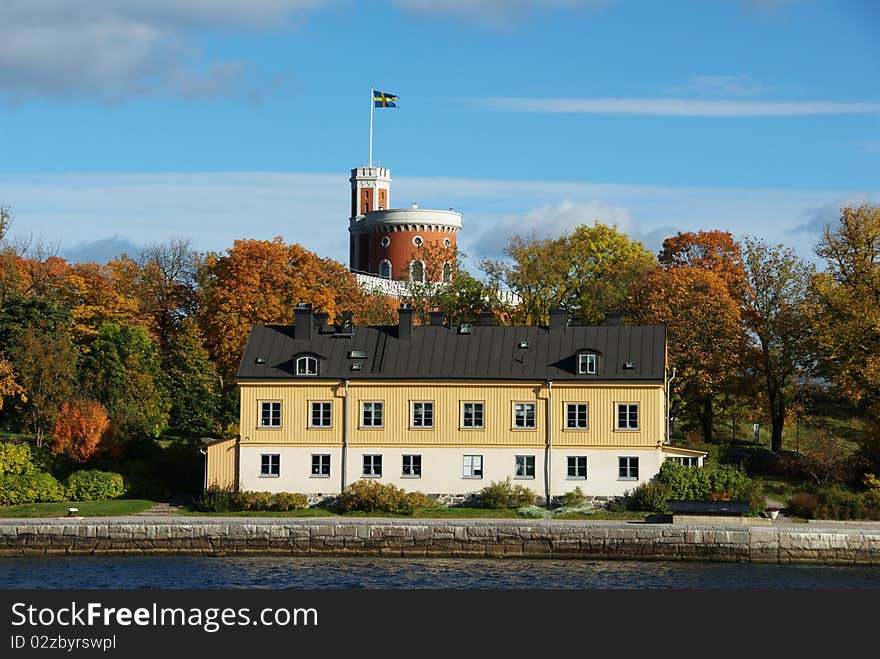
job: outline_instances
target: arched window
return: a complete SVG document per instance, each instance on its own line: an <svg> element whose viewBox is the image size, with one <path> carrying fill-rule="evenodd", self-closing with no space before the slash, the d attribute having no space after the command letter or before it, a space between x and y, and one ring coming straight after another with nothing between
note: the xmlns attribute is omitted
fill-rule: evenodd
<svg viewBox="0 0 880 659"><path fill-rule="evenodd" d="M296 375L313 376L318 374L318 362L316 358L312 356L301 356L296 359Z"/></svg>
<svg viewBox="0 0 880 659"><path fill-rule="evenodd" d="M414 236L412 240L413 244L417 247L421 247L423 245L424 241L422 237L417 235L415 236Z"/></svg>
<svg viewBox="0 0 880 659"><path fill-rule="evenodd" d="M443 242L443 244L445 248L449 248L451 245L451 241L449 238L445 238Z"/></svg>
<svg viewBox="0 0 880 659"><path fill-rule="evenodd" d="M410 277L411 281L420 282L424 282L425 273L424 272L424 265L422 261L418 260L414 260L410 266Z"/></svg>
<svg viewBox="0 0 880 659"><path fill-rule="evenodd" d="M451 264L447 262L443 264L442 273L442 282L447 283L451 282L452 276L452 269Z"/></svg>
<svg viewBox="0 0 880 659"><path fill-rule="evenodd" d="M379 276L386 279L391 279L392 268L392 264L389 260L385 259L380 262L379 269Z"/></svg>
<svg viewBox="0 0 880 659"><path fill-rule="evenodd" d="M389 246L391 241L390 237L386 235L382 237L380 241L380 245L385 248Z"/></svg>

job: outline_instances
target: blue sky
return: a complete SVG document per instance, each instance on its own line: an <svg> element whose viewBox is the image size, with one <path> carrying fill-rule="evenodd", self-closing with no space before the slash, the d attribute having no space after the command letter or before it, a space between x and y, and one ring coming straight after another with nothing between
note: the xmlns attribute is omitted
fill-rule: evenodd
<svg viewBox="0 0 880 659"><path fill-rule="evenodd" d="M559 234L587 221L614 223L655 250L664 237L678 230L718 228L786 243L808 257L822 229L844 204L880 200L880 3L873 1L746 0L643 2L628 0L192 0L90 0L3 0L0 11L0 199L16 211L15 232L45 239L70 258L105 260L117 252L174 236L189 237L199 249L223 250L239 237L283 238L344 262L347 257L348 169L367 160L370 86L400 95L400 106L375 113L374 158L392 169L392 206L456 207L465 217L460 242L471 261L497 254L512 233Z"/></svg>

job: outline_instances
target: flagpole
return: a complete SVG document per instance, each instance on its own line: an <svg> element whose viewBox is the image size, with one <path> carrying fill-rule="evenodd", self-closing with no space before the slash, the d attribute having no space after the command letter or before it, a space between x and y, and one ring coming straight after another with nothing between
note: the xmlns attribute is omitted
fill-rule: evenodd
<svg viewBox="0 0 880 659"><path fill-rule="evenodd" d="M370 101L370 130L369 153L369 166L372 167L372 160L373 138L373 118L374 96L374 90L375 89L371 88Z"/></svg>

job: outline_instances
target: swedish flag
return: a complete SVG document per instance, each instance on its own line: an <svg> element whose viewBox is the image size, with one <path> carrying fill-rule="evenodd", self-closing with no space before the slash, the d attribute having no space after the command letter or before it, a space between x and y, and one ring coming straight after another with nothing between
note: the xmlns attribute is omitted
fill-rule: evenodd
<svg viewBox="0 0 880 659"><path fill-rule="evenodd" d="M373 90L374 107L380 108L385 107L390 107L392 108L397 107L396 103L398 99L396 95L375 90Z"/></svg>

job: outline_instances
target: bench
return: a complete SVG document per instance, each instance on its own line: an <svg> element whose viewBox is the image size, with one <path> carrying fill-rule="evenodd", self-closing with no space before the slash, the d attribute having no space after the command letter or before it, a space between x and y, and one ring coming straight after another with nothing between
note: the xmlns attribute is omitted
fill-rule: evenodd
<svg viewBox="0 0 880 659"><path fill-rule="evenodd" d="M733 516L742 515L750 511L749 501L725 501L703 500L668 500L666 503L668 508L673 514L680 515L724 515Z"/></svg>

